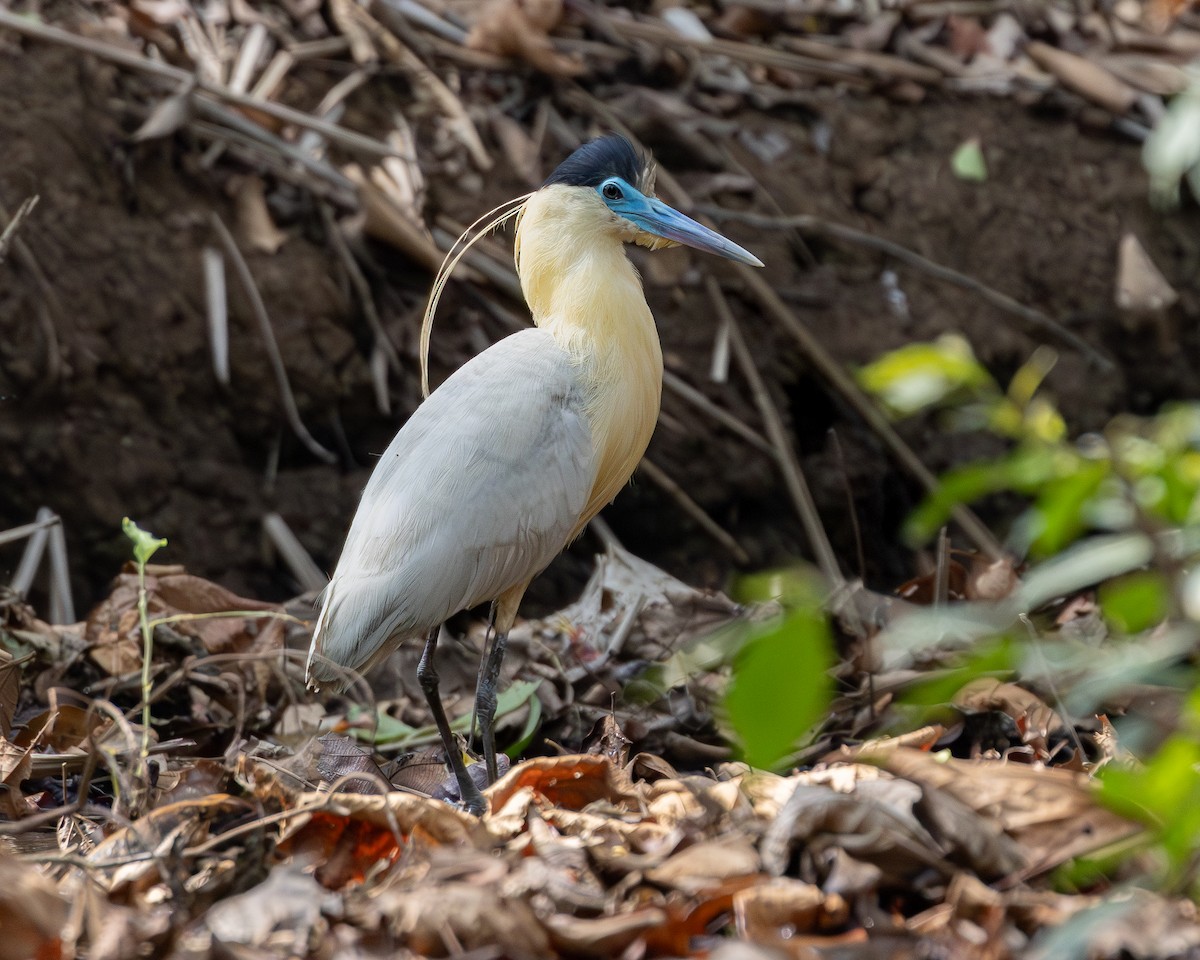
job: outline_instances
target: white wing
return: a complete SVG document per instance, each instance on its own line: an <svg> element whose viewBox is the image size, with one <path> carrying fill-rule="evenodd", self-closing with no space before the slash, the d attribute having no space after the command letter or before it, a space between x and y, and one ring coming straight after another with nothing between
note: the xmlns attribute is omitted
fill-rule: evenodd
<svg viewBox="0 0 1200 960"><path fill-rule="evenodd" d="M407 638L420 636L458 611L492 599L539 573L565 545L586 503L595 478L592 445L582 390L567 354L543 331L532 329L507 337L464 365L431 394L398 433L376 467L366 487L333 578L327 587L309 658L310 680L336 682L339 674L319 658L361 670L375 663Z"/></svg>

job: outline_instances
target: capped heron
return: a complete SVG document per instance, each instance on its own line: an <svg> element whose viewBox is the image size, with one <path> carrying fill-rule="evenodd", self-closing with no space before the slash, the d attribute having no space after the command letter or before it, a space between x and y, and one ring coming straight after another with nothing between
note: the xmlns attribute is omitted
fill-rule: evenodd
<svg viewBox="0 0 1200 960"><path fill-rule="evenodd" d="M486 230L516 215L515 264L535 328L510 335L464 364L422 403L393 439L368 481L317 619L307 666L310 686L346 687L346 668L366 672L411 638L426 638L417 674L467 810L481 815L486 803L468 773L440 700L434 654L443 621L462 610L492 601L495 638L482 666L475 708L489 781L497 776L494 737L495 689L507 639L526 587L626 484L648 445L659 413L663 367L660 344L638 273L624 252L626 242L654 249L683 244L750 265L763 266L751 253L661 202L652 195L652 170L624 137L609 135L584 144L560 164L539 190L516 200ZM436 280L422 334L422 372L426 393L428 331L441 286L464 250L445 264Z"/></svg>

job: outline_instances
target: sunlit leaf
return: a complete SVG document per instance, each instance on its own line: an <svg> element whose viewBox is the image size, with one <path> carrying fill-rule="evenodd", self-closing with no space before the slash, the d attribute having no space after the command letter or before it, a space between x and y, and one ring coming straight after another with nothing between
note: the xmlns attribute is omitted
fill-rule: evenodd
<svg viewBox="0 0 1200 960"><path fill-rule="evenodd" d="M968 343L957 335L947 334L930 343L912 344L891 352L858 371L858 379L863 388L878 398L896 414L907 415L941 402L955 392L977 393L983 391L999 394L990 374L975 358Z"/></svg>
<svg viewBox="0 0 1200 960"><path fill-rule="evenodd" d="M1057 553L1079 536L1086 529L1087 523L1084 507L1109 475L1109 465L1106 461L1094 462L1078 460L1074 463L1075 469L1052 479L1048 478L1034 508L1037 519L1037 534L1032 544L1033 551L1040 556L1048 556Z"/></svg>
<svg viewBox="0 0 1200 960"><path fill-rule="evenodd" d="M1117 630L1127 634L1139 633L1161 622L1167 614L1169 601L1167 587L1161 575L1151 571L1140 571L1102 585L1099 591L1099 598L1104 615Z"/></svg>
<svg viewBox="0 0 1200 960"><path fill-rule="evenodd" d="M1191 862L1200 840L1200 689L1192 693L1181 715L1179 729L1144 766L1136 768L1110 765L1101 772L1101 800L1117 813L1145 824L1150 828L1169 859L1172 876L1169 881L1177 879Z"/></svg>
<svg viewBox="0 0 1200 960"><path fill-rule="evenodd" d="M142 565L146 564L158 549L167 545L167 539L155 537L147 531L143 530L129 518L125 517L122 521L122 530L133 543L133 549L135 560Z"/></svg>
<svg viewBox="0 0 1200 960"><path fill-rule="evenodd" d="M784 600L790 609L778 622L750 639L735 660L732 680L724 702L726 714L743 751L744 759L753 766L770 769L792 753L802 736L823 718L832 694L832 680L828 673L835 661L831 631L821 606L821 597L815 586L809 585L805 595L794 592ZM788 586L797 587L801 581L792 581Z"/></svg>
<svg viewBox="0 0 1200 960"><path fill-rule="evenodd" d="M985 182L988 177L987 167L979 139L971 138L960 145L954 152L950 160L952 172L958 179L971 182Z"/></svg>
<svg viewBox="0 0 1200 960"><path fill-rule="evenodd" d="M1027 407L1033 399L1036 392L1057 363L1057 352L1047 346L1039 346L1012 377L1007 392L1008 397L1019 407Z"/></svg>

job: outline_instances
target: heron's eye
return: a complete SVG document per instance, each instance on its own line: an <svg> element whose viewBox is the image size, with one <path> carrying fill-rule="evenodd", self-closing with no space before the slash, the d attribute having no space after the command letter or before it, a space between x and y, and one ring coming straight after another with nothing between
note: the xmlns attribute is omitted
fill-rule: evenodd
<svg viewBox="0 0 1200 960"><path fill-rule="evenodd" d="M608 182L603 185L602 190L602 195L606 200L617 201L623 199L623 193L619 186L613 182Z"/></svg>

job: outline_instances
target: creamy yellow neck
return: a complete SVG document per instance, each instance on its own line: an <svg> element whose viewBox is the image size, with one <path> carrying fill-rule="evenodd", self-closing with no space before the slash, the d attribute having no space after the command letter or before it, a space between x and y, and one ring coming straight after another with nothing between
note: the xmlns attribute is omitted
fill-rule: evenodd
<svg viewBox="0 0 1200 960"><path fill-rule="evenodd" d="M516 249L517 271L535 323L547 331L572 359L587 397L587 412L596 454L597 475L587 509L580 521L580 528L618 493L640 461L656 424L661 396L662 358L657 332L636 271L625 254L624 244L632 227L613 217L593 190L556 186L542 189L529 200L517 230Z"/></svg>

